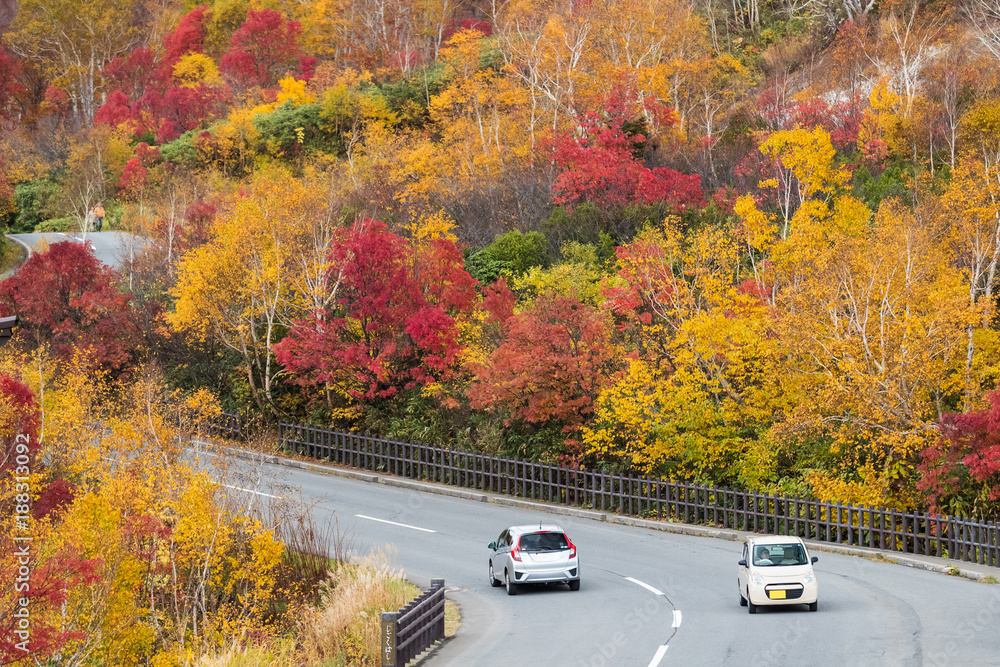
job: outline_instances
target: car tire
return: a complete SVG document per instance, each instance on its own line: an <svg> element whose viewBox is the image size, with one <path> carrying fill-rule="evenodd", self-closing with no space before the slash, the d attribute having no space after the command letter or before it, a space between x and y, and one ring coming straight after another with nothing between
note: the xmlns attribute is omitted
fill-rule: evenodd
<svg viewBox="0 0 1000 667"><path fill-rule="evenodd" d="M757 605L752 602L749 597L749 591L747 591L747 596L746 600L749 614L756 614L757 610Z"/></svg>
<svg viewBox="0 0 1000 667"><path fill-rule="evenodd" d="M496 579L492 562L490 562L489 567L489 580L492 587L498 587L502 586L502 582Z"/></svg>
<svg viewBox="0 0 1000 667"><path fill-rule="evenodd" d="M818 607L818 599L817 601L808 604L810 610L808 611L813 612L817 611Z"/></svg>
<svg viewBox="0 0 1000 667"><path fill-rule="evenodd" d="M505 569L504 574L504 583L508 595L511 596L517 595L518 591L518 586L515 582L511 581L509 575L509 571Z"/></svg>
<svg viewBox="0 0 1000 667"><path fill-rule="evenodd" d="M570 591L579 591L581 583L579 579L575 580L572 580L568 582L569 587Z"/></svg>
<svg viewBox="0 0 1000 667"><path fill-rule="evenodd" d="M746 598L745 599L741 593L740 595L740 606L744 606L744 607L748 605Z"/></svg>

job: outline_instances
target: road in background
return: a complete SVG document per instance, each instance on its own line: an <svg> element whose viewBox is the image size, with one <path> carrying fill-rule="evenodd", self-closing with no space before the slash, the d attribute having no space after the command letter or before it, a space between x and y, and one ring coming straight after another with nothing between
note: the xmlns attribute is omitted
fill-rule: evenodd
<svg viewBox="0 0 1000 667"><path fill-rule="evenodd" d="M1000 586L854 557L820 552L816 569L820 588L819 611L811 614L805 607L761 608L755 616L739 605L736 578L741 543L667 533L570 516L412 490L275 465L238 462L241 475L227 483L240 488L228 491L254 502L269 502L267 494L313 501L318 518L336 516L340 529L350 534L356 554L387 550L392 564L420 587L437 577L445 578L449 596L461 606L463 624L457 635L434 653L430 664L483 667L517 664L575 667L685 665L988 665L1000 663ZM559 523L578 547L581 560L581 591L571 593L566 586L526 588L515 598L487 583L488 545L506 526L536 522Z"/></svg>
<svg viewBox="0 0 1000 667"><path fill-rule="evenodd" d="M103 263L117 269L128 263L132 257L140 251L144 242L143 238L124 232L87 232L85 240L93 249L96 257ZM68 241L84 242L84 236L79 233L67 233L50 232L38 234L10 234L6 236L28 247L31 252L37 252L46 244Z"/></svg>

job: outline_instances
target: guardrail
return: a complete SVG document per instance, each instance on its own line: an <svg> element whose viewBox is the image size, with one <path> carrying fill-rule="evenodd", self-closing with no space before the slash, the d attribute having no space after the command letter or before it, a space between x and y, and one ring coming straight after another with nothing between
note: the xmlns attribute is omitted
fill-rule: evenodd
<svg viewBox="0 0 1000 667"><path fill-rule="evenodd" d="M444 579L432 579L430 588L396 612L385 612L381 613L382 661L383 667L405 667L409 661L418 656L435 642L444 637Z"/></svg>
<svg viewBox="0 0 1000 667"><path fill-rule="evenodd" d="M793 535L818 541L947 558L1000 567L1000 530L997 523L958 517L734 490L643 476L609 474L452 449L306 425L278 423L278 436L284 450L341 465L482 491L635 516L746 531Z"/></svg>
<svg viewBox="0 0 1000 667"><path fill-rule="evenodd" d="M246 420L243 416L231 413L221 413L206 426L212 435L239 440L247 440Z"/></svg>

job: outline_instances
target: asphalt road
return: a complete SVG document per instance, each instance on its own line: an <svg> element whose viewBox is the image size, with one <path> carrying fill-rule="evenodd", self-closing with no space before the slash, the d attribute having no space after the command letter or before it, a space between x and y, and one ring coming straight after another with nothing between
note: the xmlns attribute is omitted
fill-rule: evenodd
<svg viewBox="0 0 1000 667"><path fill-rule="evenodd" d="M482 667L513 665L572 667L683 665L799 666L844 665L1000 665L1000 586L848 556L820 552L816 570L820 587L819 612L809 613L804 606L761 610L753 617L739 603L736 581L739 542L674 534L405 489L281 466L240 462L241 475L227 480L232 493L250 502L270 502L268 494L314 501L318 519L335 515L341 530L350 534L356 554L388 549L392 563L417 585L427 586L431 578L444 577L450 597L460 605L463 624L457 635L434 653L428 664ZM515 598L487 583L488 545L506 526L537 521L560 523L580 549L582 584L578 593L563 587L525 589Z"/></svg>
<svg viewBox="0 0 1000 667"><path fill-rule="evenodd" d="M95 255L101 262L115 268L119 268L128 262L131 253L139 250L142 242L140 238L124 232L88 232L85 236L78 233L10 234L8 237L28 247L31 252L37 252L44 242L50 244L70 240L80 242L86 241L94 249Z"/></svg>

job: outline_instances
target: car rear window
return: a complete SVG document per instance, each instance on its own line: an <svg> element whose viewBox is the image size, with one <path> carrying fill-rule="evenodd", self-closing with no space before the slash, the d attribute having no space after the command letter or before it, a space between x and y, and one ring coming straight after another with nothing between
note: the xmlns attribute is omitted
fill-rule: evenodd
<svg viewBox="0 0 1000 667"><path fill-rule="evenodd" d="M538 551L563 550L569 548L568 539L564 534L552 532L543 532L539 533L528 533L521 536L520 541L520 549L527 551Z"/></svg>

